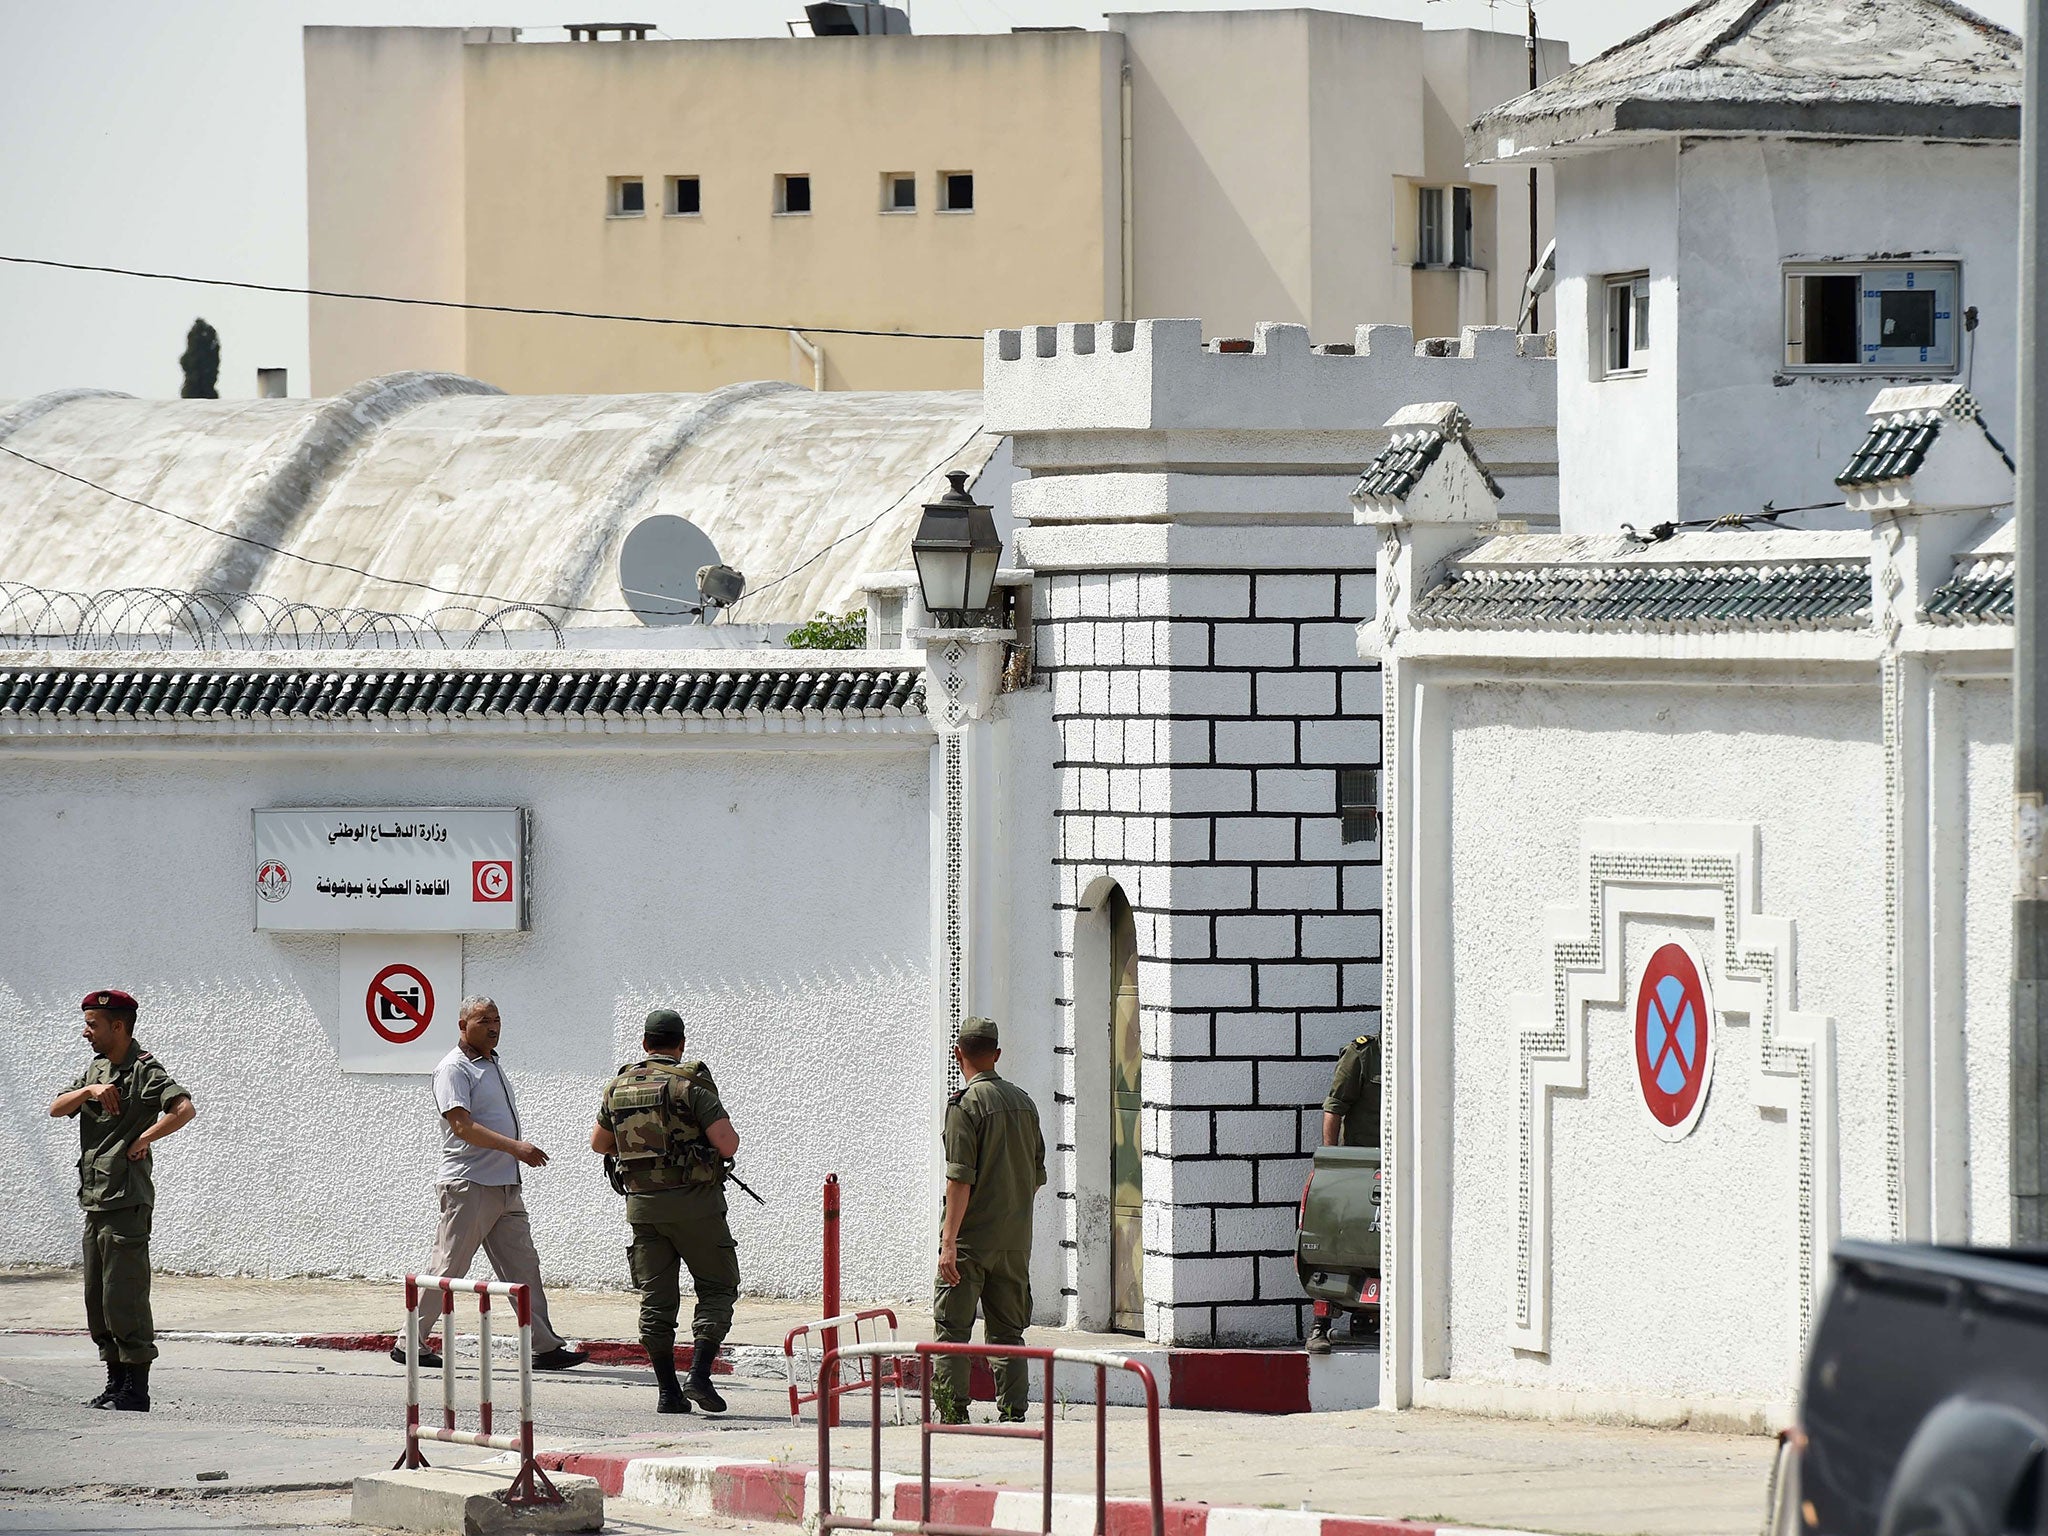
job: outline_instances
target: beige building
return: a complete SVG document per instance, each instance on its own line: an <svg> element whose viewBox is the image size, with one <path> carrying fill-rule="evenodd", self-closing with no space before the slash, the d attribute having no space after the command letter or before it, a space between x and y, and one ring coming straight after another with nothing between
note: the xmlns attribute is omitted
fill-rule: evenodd
<svg viewBox="0 0 2048 1536"><path fill-rule="evenodd" d="M1198 314L1213 335L1248 334L1255 319L1306 323L1319 339L1346 337L1359 322L1410 324L1423 336L1514 320L1527 264L1528 197L1523 173L1465 168L1462 127L1527 80L1519 37L1311 10L1113 14L1106 29L972 35L525 43L510 29L306 28L310 280L319 289L723 322L709 328L312 300L311 358L315 394L407 368L463 372L516 392L695 391L757 378L852 390L978 387L983 330L1035 315L1109 319ZM1565 46L1552 42L1541 59L1546 79L1566 66ZM830 334L833 330L935 333L964 340Z"/></svg>

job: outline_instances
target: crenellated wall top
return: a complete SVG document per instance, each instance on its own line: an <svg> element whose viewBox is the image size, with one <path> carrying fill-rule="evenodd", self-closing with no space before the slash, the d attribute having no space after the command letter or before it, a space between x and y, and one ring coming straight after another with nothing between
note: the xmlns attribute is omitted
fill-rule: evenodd
<svg viewBox="0 0 2048 1536"><path fill-rule="evenodd" d="M1096 431L1354 432L1377 427L1401 407L1417 401L1454 400L1479 430L1555 430L1556 369L1548 336L1520 336L1504 327L1466 328L1460 338L1417 341L1408 326L1361 325L1350 342L1314 346L1304 325L1264 323L1251 338L1204 341L1198 319L1154 319L1131 322L1068 323L987 332L984 344L984 399L987 429L1000 435Z"/></svg>

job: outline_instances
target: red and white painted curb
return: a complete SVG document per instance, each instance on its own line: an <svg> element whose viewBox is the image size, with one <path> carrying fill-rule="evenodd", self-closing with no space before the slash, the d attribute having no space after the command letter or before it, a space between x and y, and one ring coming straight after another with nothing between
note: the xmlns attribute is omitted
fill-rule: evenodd
<svg viewBox="0 0 2048 1536"><path fill-rule="evenodd" d="M1379 1354L1371 1350L1340 1350L1330 1355L1310 1357L1302 1350L1139 1348L1121 1352L1149 1367L1162 1390L1162 1407L1184 1410L1279 1414L1337 1411L1375 1406L1378 1400ZM161 1342L198 1342L387 1353L398 1344L392 1333L298 1333L158 1330ZM747 1379L784 1382L787 1363L779 1346L730 1343L722 1349L714 1371ZM586 1340L579 1344L598 1365L645 1365L646 1353L638 1341ZM1106 1383L1111 1404L1142 1407L1142 1389L1135 1374L1113 1371ZM993 1386L984 1365L975 1364L972 1394L979 1401L993 1401ZM1093 1371L1074 1368L1072 1395L1093 1399ZM0 1333L83 1338L80 1329L0 1329ZM678 1366L689 1364L689 1345L678 1350ZM474 1335L458 1334L464 1349L474 1349ZM1033 1375L1033 1397L1039 1396L1038 1377ZM513 1341L497 1341L508 1353Z"/></svg>
<svg viewBox="0 0 2048 1536"><path fill-rule="evenodd" d="M594 1477L607 1496L672 1509L692 1518L721 1517L799 1525L811 1523L819 1504L819 1481L813 1467L768 1462L722 1462L714 1458L635 1457L622 1452L542 1452L538 1459L545 1468ZM1531 1536L1523 1533L1365 1516L1172 1502L1164 1510L1166 1536ZM930 1519L943 1523L1037 1531L1043 1518L1040 1491L935 1481ZM1090 1494L1056 1494L1053 1501L1053 1536L1088 1536L1094 1529L1095 1501ZM1150 1501L1112 1497L1106 1504L1107 1536L1149 1536ZM885 1473L882 1478L883 1518L912 1522L918 1518L919 1480ZM833 1508L843 1513L867 1513L871 1484L865 1469L833 1473Z"/></svg>

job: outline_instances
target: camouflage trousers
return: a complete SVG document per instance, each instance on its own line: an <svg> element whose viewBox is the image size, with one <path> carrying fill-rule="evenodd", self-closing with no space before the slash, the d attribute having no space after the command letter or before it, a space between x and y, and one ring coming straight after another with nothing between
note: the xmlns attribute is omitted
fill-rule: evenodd
<svg viewBox="0 0 2048 1536"><path fill-rule="evenodd" d="M728 1228L722 1200L685 1219L631 1222L634 1239L628 1251L631 1276L641 1296L639 1319L641 1341L652 1357L674 1350L681 1301L680 1268L688 1267L696 1296L692 1326L693 1341L717 1346L730 1331L740 1282L736 1245Z"/></svg>
<svg viewBox="0 0 2048 1536"><path fill-rule="evenodd" d="M970 1343L978 1303L982 1315L985 1343L1022 1345L1032 1310L1028 1250L1001 1250L978 1254L962 1246L956 1254L960 1279L956 1284L937 1283L933 1308L934 1335L939 1342ZM941 1356L933 1368L933 1398L943 1411L952 1408L964 1409L969 1401L970 1359L958 1356ZM1029 1366L1025 1360L1010 1358L991 1362L1001 1415L1021 1418L1028 1402Z"/></svg>
<svg viewBox="0 0 2048 1536"><path fill-rule="evenodd" d="M89 1332L104 1362L130 1364L150 1363L158 1357L150 1298L151 1276L148 1246L154 1219L151 1206L133 1206L111 1211L88 1211L85 1216L83 1259L85 1307Z"/></svg>

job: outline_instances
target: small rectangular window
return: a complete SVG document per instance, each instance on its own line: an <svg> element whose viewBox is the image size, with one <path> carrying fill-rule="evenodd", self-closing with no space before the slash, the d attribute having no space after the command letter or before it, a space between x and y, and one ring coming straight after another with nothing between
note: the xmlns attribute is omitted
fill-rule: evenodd
<svg viewBox="0 0 2048 1536"><path fill-rule="evenodd" d="M942 193L942 211L955 212L973 211L975 204L974 178L971 172L943 172L940 178Z"/></svg>
<svg viewBox="0 0 2048 1536"><path fill-rule="evenodd" d="M1610 276L1603 281L1606 337L1603 376L1638 374L1646 370L1651 341L1649 280L1646 274Z"/></svg>
<svg viewBox="0 0 2048 1536"><path fill-rule="evenodd" d="M900 649L903 643L904 598L899 595L878 596L875 607L877 621L874 648L888 650Z"/></svg>
<svg viewBox="0 0 2048 1536"><path fill-rule="evenodd" d="M1830 263L1787 267L1785 279L1785 366L1794 369L1850 370L1868 374L1936 374L1956 371L1959 351L1960 269L1956 264Z"/></svg>
<svg viewBox="0 0 2048 1536"><path fill-rule="evenodd" d="M1417 191L1417 229L1416 264L1425 266L1442 265L1445 259L1444 189L1440 187L1419 187Z"/></svg>
<svg viewBox="0 0 2048 1536"><path fill-rule="evenodd" d="M1457 267L1469 267L1473 265L1473 193L1469 187L1452 187L1450 191L1450 229L1451 241L1450 264Z"/></svg>
<svg viewBox="0 0 2048 1536"><path fill-rule="evenodd" d="M882 180L881 207L883 212L914 212L917 205L915 175L910 173L884 173Z"/></svg>
<svg viewBox="0 0 2048 1536"><path fill-rule="evenodd" d="M669 179L669 194L667 211L670 216L682 216L697 215L701 213L700 179L695 176L676 176Z"/></svg>
<svg viewBox="0 0 2048 1536"><path fill-rule="evenodd" d="M784 174L776 177L776 198L775 211L779 214L809 214L812 210L810 177L806 174Z"/></svg>
<svg viewBox="0 0 2048 1536"><path fill-rule="evenodd" d="M643 179L638 177L615 177L609 182L610 192L609 213L615 217L628 217L644 215L645 210L645 192Z"/></svg>
<svg viewBox="0 0 2048 1536"><path fill-rule="evenodd" d="M1379 834L1378 775L1376 769L1362 768L1338 769L1337 809L1341 819L1341 843L1348 844L1377 841Z"/></svg>

